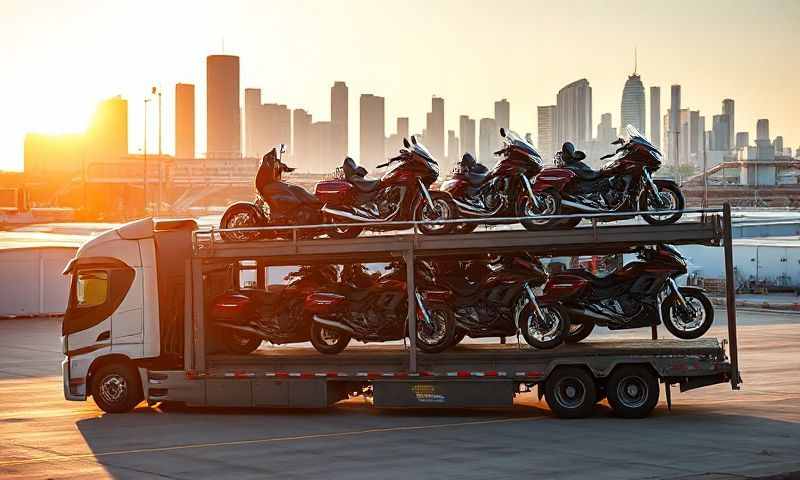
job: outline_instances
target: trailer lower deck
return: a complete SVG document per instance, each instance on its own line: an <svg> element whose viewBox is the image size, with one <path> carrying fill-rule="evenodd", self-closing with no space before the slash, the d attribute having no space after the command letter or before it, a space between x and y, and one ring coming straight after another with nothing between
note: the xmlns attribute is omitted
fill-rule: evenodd
<svg viewBox="0 0 800 480"><path fill-rule="evenodd" d="M331 356L317 353L313 348L281 347L261 349L249 355L209 355L206 372L147 371L147 397L150 402L174 401L196 406L285 407L321 408L329 406L354 394L372 393L374 405L380 407L510 407L516 393L536 385L542 385L561 367L577 367L583 369L595 379L600 388L616 368L627 365L645 366L664 384L679 384L683 390L729 381L732 369L720 340L710 338L686 341L668 339L595 341L563 346L553 350L538 350L515 344L464 344L437 355L417 354L417 372L409 370L407 349L400 345L355 347L340 354Z"/></svg>

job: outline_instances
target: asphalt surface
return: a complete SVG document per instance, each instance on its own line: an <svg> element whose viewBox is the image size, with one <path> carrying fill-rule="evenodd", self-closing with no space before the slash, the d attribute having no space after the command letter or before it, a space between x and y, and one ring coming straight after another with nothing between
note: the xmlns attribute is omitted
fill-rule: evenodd
<svg viewBox="0 0 800 480"><path fill-rule="evenodd" d="M488 411L377 411L356 398L325 411L283 411L188 409L174 410L141 406L128 415L105 415L91 402L66 402L62 394L57 319L0 320L0 479L33 478L341 478L563 478L621 479L636 478L693 479L751 478L800 471L800 387L796 378L800 369L800 315L741 310L740 351L744 384L741 391L731 391L730 385L718 385L681 394L673 388L673 409L669 413L663 401L649 419L625 420L613 417L606 403L599 404L592 419L558 420L534 394L521 395L513 409ZM724 335L724 311L718 311L713 335ZM615 336L647 336L649 331L640 330Z"/></svg>

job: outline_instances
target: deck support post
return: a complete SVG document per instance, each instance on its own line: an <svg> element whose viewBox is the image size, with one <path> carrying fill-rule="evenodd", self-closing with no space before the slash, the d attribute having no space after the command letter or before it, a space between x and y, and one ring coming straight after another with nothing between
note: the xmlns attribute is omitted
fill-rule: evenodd
<svg viewBox="0 0 800 480"><path fill-rule="evenodd" d="M729 353L732 371L731 376L731 385L733 389L739 389L740 379L738 364L738 350L735 297L735 281L733 265L732 236L732 232L731 209L730 204L726 202L723 206L723 236L724 246L725 270L726 307L728 331L729 349Z"/></svg>
<svg viewBox="0 0 800 480"><path fill-rule="evenodd" d="M414 253L412 248L403 252L403 258L405 263L406 269L407 299L408 305L407 319L409 343L409 360L408 369L409 373L417 373L416 327L416 291L414 279Z"/></svg>
<svg viewBox="0 0 800 480"><path fill-rule="evenodd" d="M192 313L192 336L194 340L193 348L194 364L194 369L198 371L205 371L206 365L206 340L205 331L206 327L204 319L205 299L204 301L203 263L201 258L194 258L191 267L192 273L191 279L192 287L193 303L196 307Z"/></svg>

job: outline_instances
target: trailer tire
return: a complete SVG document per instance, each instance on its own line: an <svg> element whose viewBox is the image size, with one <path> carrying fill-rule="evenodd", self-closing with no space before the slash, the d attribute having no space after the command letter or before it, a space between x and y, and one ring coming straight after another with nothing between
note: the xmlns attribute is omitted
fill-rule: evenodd
<svg viewBox="0 0 800 480"><path fill-rule="evenodd" d="M545 397L549 407L559 418L583 418L588 416L592 413L598 397L596 384L592 376L583 368L571 366L564 366L556 369L550 374L545 384Z"/></svg>
<svg viewBox="0 0 800 480"><path fill-rule="evenodd" d="M310 336L310 340L315 349L321 353L330 355L337 354L343 351L349 343L351 338L348 334L320 324L316 322L312 322Z"/></svg>
<svg viewBox="0 0 800 480"><path fill-rule="evenodd" d="M607 395L609 403L616 415L625 418L642 418L647 416L655 407L659 399L659 381L649 367L640 365L627 365L616 368L609 378L607 386Z"/></svg>
<svg viewBox="0 0 800 480"><path fill-rule="evenodd" d="M126 413L134 409L143 399L142 389L139 374L133 365L128 363L110 363L99 368L93 375L91 391L94 400L98 407L108 413Z"/></svg>

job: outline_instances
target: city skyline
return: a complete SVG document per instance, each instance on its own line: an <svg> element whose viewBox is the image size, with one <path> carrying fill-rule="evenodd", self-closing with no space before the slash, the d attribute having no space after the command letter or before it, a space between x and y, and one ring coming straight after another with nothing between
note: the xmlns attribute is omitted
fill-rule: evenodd
<svg viewBox="0 0 800 480"><path fill-rule="evenodd" d="M754 75L777 44L788 45L781 54L789 59L798 47L798 33L787 27L800 9L790 2L745 3L732 12L731 22L746 31L769 26L770 35L749 45L731 38L732 51L714 49L715 63L701 50L688 59L678 50L708 33L702 18L715 12L707 5L696 7L692 16L676 13L686 33L667 49L647 38L670 33L666 21L654 21L649 27L636 25L622 45L631 47L597 55L568 36L557 50L572 57L570 62L555 62L556 53L546 53L522 27L540 24L533 13L538 7L564 19L543 27L548 32L557 33L568 25L567 7L512 2L504 9L518 12L509 20L508 37L502 41L486 38L489 26L483 27L480 46L466 34L458 39L473 61L452 65L423 48L412 32L433 34L436 28L443 30L457 4L446 2L414 7L430 19L429 23L411 22L408 38L392 40L381 36L355 2L342 13L324 4L266 5L235 3L213 23L218 7L201 4L187 15L203 27L183 40L164 45L149 37L137 39L136 46L112 41L116 54L103 59L103 69L90 76L73 75L71 66L89 67L103 51L95 38L113 30L101 21L116 10L89 1L71 9L41 1L37 18L22 12L24 4L6 4L2 39L13 39L25 56L24 70L18 56L2 58L12 74L1 94L10 112L0 129L0 169L21 169L24 133L81 131L98 101L119 94L129 101L129 151L134 154L142 148L143 99L154 83L164 94L164 105L173 105L176 82L196 85L196 149L200 155L206 143L204 56L216 53L234 54L242 58L240 88L262 88L265 102L285 104L292 109L304 109L319 120L329 120L330 88L334 81L345 81L349 89L349 154L358 155L358 96L370 92L385 98L387 128L397 116L410 117L411 131L422 131L433 94L446 100L443 132L458 130L460 114L476 119L493 117L493 102L506 97L512 105L511 128L523 133L537 131L536 106L552 104L557 90L577 78L586 77L594 90L591 126L598 124L602 113L619 111L620 92L625 76L630 73L630 50L638 46L639 70L645 87L682 84L684 101L711 117L724 97L736 99L736 131L754 131L756 119L769 117L773 130L784 137L786 146L796 147L800 139L797 115L800 101L791 87L791 61L771 61L768 75ZM317 37L303 38L299 47L280 50L262 46L287 29L271 19L261 29L246 21L239 33L229 26L249 9L255 11L271 7L290 19L320 8L337 20L352 12L355 31L345 34L329 25L319 33L333 38L319 49ZM60 43L37 50L34 39L17 27L45 17L69 17L72 26L54 25L52 34L62 33ZM523 53L519 60L536 66L536 77L504 75L505 65ZM588 18L635 22L631 17L610 16L616 7L610 4L604 8L582 6ZM164 108L164 153L174 154L173 112ZM166 6L161 16L147 17L155 29L171 27L180 8ZM582 37L595 32L614 44L616 35L590 21ZM475 6L475 22L482 12L496 19L500 14L489 6ZM340 49L359 52L363 58L353 59L329 54ZM751 26L744 22L755 10L764 16ZM122 16L138 18L140 9L123 8ZM317 48L309 58L298 57L299 48ZM315 76L300 73L315 62ZM53 71L64 72L63 80L52 82ZM374 38L375 47L353 39ZM644 6L639 13L644 19L653 6ZM157 115L153 101L149 104L151 120ZM70 60L66 50L84 52ZM149 135L153 144L156 137L154 120ZM700 72L711 63L714 74ZM134 20L117 27L124 32ZM31 92L48 92L40 98ZM354 68L358 60L366 67Z"/></svg>

